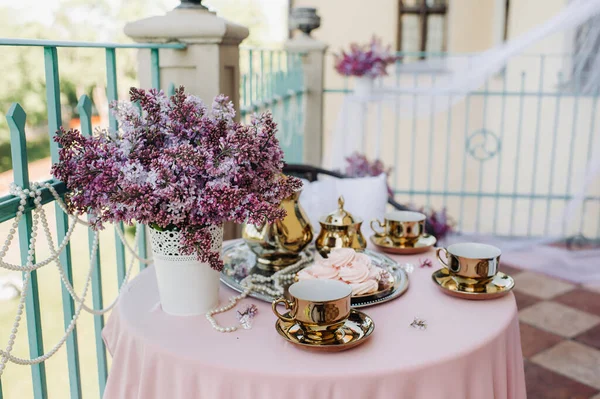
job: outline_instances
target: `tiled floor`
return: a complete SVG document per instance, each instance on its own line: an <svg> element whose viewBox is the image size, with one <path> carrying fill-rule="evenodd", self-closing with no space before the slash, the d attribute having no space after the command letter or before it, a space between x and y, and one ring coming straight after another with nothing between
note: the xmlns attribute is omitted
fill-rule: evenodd
<svg viewBox="0 0 600 399"><path fill-rule="evenodd" d="M512 275L516 279L515 295L519 312L521 336L525 367L528 399L600 399L600 285L580 286L565 281L534 273L503 266L503 270Z"/></svg>

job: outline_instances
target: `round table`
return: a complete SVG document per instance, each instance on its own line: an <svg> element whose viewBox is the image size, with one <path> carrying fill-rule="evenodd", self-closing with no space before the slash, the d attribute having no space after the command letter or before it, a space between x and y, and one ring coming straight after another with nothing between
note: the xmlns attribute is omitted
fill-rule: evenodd
<svg viewBox="0 0 600 399"><path fill-rule="evenodd" d="M253 328L226 334L213 330L205 317L176 317L165 314L160 308L154 269L146 269L126 286L103 332L105 343L113 358L104 398L183 399L207 398L212 399L240 398L247 399L387 399L392 398L423 399L466 398L483 399L526 398L522 356L516 304L512 293L500 299L481 301L462 300L444 295L431 280L431 274L438 266L419 268L419 259L436 258L432 252L410 256L391 256L399 262L415 263L415 271L409 275L410 286L407 292L396 300L363 309L375 321L375 330L369 340L354 349L337 353L313 353L297 348L280 337L274 327L276 317L271 311L270 304L248 298L242 303L255 303L259 309ZM216 316L222 325L234 325L234 311ZM409 327L415 316L425 319L428 325L426 331ZM223 285L220 296L223 304L234 292Z"/></svg>

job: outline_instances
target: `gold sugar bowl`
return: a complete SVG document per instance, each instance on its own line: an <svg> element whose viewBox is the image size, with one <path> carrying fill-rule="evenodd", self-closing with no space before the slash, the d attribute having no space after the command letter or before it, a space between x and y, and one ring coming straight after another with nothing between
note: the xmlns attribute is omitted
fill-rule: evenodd
<svg viewBox="0 0 600 399"><path fill-rule="evenodd" d="M367 243L361 232L362 219L354 217L344 209L344 200L341 195L338 200L338 209L328 215L320 217L319 222L321 229L315 243L316 250L325 258L333 248L352 248L359 252L366 248Z"/></svg>

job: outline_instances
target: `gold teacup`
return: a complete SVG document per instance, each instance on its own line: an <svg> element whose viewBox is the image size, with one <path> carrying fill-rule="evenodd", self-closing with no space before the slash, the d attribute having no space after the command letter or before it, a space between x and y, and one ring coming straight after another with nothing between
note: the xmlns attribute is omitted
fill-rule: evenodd
<svg viewBox="0 0 600 399"><path fill-rule="evenodd" d="M395 245L410 246L414 245L425 232L425 225L426 215L418 212L406 211L395 211L385 214L384 222L379 221L378 219L372 220L370 224L371 228L375 233L375 237L383 237L387 236ZM385 231L380 232L375 228L375 223Z"/></svg>
<svg viewBox="0 0 600 399"><path fill-rule="evenodd" d="M501 253L500 249L491 245L476 243L459 243L450 245L446 249L442 248L437 249L436 255L438 259L449 271L450 275L463 279L463 282L470 284L481 284L489 282L495 276L498 271ZM440 255L443 251L448 262L443 261Z"/></svg>
<svg viewBox="0 0 600 399"><path fill-rule="evenodd" d="M297 323L302 329L309 340L318 341L326 341L334 339L337 330L344 325L350 313L351 305L351 296L352 290L350 286L342 282L333 280L315 280L303 280L293 284L289 287L289 293L293 300L279 298L272 303L273 312L284 322ZM277 312L277 306L281 302L289 311L289 316Z"/></svg>

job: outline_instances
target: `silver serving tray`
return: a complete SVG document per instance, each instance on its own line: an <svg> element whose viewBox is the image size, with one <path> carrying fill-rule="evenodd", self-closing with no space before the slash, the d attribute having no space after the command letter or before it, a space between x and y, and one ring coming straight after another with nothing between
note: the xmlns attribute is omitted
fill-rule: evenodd
<svg viewBox="0 0 600 399"><path fill-rule="evenodd" d="M223 255L224 267L221 273L220 279L223 284L238 292L242 292L243 288L240 283L247 275L255 273L265 275L265 272L256 267L256 257L242 240L237 240L223 247ZM408 289L409 283L408 276L405 270L402 269L400 265L386 255L365 249L364 253L370 256L374 264L386 270L394 277L395 281L391 289L384 292L361 296L352 298L352 308L360 308L386 302L399 297ZM278 298L261 292L252 291L249 296L269 303ZM314 247L302 253L302 257L308 261L306 266L311 265L315 255Z"/></svg>

